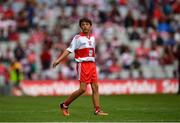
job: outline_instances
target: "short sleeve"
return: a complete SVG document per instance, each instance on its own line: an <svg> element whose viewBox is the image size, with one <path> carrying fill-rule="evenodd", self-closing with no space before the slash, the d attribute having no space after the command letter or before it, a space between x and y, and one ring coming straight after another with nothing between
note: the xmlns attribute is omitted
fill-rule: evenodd
<svg viewBox="0 0 180 123"><path fill-rule="evenodd" d="M78 47L78 41L76 40L78 40L77 36L75 36L72 41L70 45L66 50L70 52L74 52Z"/></svg>

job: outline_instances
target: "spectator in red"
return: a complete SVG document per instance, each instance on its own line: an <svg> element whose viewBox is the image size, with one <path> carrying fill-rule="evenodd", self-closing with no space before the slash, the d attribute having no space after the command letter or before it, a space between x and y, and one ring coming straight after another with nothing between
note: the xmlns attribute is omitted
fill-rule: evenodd
<svg viewBox="0 0 180 123"><path fill-rule="evenodd" d="M4 13L4 9L2 5L0 5L0 14Z"/></svg>
<svg viewBox="0 0 180 123"><path fill-rule="evenodd" d="M147 56L148 58L149 48L146 48L144 45L144 41L141 41L141 43L140 47L139 47L135 50L137 59L140 63L145 64L146 62Z"/></svg>
<svg viewBox="0 0 180 123"><path fill-rule="evenodd" d="M32 30L28 40L29 45L30 44L35 44L41 42L43 42L45 39L45 31L44 33L43 28L37 27L35 28L33 29L35 30Z"/></svg>
<svg viewBox="0 0 180 123"><path fill-rule="evenodd" d="M163 65L172 65L174 63L175 57L173 54L171 47L167 47L167 45L164 49L164 53L161 59L163 61L161 61Z"/></svg>
<svg viewBox="0 0 180 123"><path fill-rule="evenodd" d="M19 41L20 37L19 38L19 33L15 30L17 29L15 29L10 26L9 29L8 33L9 31L8 40L13 41Z"/></svg>
<svg viewBox="0 0 180 123"><path fill-rule="evenodd" d="M15 11L13 11L11 6L7 7L9 8L4 12L4 18L9 19L13 19L15 15L14 12Z"/></svg>
<svg viewBox="0 0 180 123"><path fill-rule="evenodd" d="M44 46L43 50L40 56L41 63L42 67L42 70L46 70L50 68L51 60L51 54L47 47Z"/></svg>
<svg viewBox="0 0 180 123"><path fill-rule="evenodd" d="M172 3L172 8L174 13L180 13L180 1L178 0L173 0Z"/></svg>
<svg viewBox="0 0 180 123"><path fill-rule="evenodd" d="M121 5L127 5L128 1L129 0L118 0L118 3Z"/></svg>
<svg viewBox="0 0 180 123"><path fill-rule="evenodd" d="M113 59L112 62L112 63L109 67L109 72L112 73L116 73L120 72L121 68L120 64L118 64L118 60L117 59Z"/></svg>
<svg viewBox="0 0 180 123"><path fill-rule="evenodd" d="M162 9L160 5L158 5L158 2L155 6L153 13L153 17L159 21L162 17L163 16L163 12Z"/></svg>
<svg viewBox="0 0 180 123"><path fill-rule="evenodd" d="M27 12L23 10L22 10L18 13L17 20L17 28L19 32L28 32L28 26L29 28L27 17Z"/></svg>

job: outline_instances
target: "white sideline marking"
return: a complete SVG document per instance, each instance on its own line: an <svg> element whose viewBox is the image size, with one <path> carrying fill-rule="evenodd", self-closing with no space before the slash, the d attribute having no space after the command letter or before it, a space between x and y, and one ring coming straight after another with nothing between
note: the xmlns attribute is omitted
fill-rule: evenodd
<svg viewBox="0 0 180 123"><path fill-rule="evenodd" d="M116 108L112 110L123 111L129 111L127 110L133 111L131 110L140 111L147 111L145 110L154 111L169 111L180 110L180 109L174 108L156 108L158 109L154 108L155 109L151 108Z"/></svg>
<svg viewBox="0 0 180 123"><path fill-rule="evenodd" d="M37 112L40 113L38 112L43 113L56 112L59 110L34 110L20 111L15 110L17 111L10 110L12 111L2 111L1 109L0 113L33 113Z"/></svg>

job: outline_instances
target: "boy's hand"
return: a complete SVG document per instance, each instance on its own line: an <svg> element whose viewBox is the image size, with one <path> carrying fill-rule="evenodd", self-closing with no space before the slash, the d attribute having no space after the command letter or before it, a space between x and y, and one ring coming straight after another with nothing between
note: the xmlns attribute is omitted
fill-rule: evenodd
<svg viewBox="0 0 180 123"><path fill-rule="evenodd" d="M61 55L53 62L52 67L55 68L64 58L68 56L71 52L70 52L66 50L61 54L63 55Z"/></svg>
<svg viewBox="0 0 180 123"><path fill-rule="evenodd" d="M60 63L58 61L54 61L52 65L53 69L54 68Z"/></svg>

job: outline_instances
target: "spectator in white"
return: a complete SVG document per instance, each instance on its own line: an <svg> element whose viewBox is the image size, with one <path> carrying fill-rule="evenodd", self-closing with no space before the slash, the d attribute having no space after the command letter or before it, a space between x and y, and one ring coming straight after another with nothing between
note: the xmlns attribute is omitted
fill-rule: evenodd
<svg viewBox="0 0 180 123"><path fill-rule="evenodd" d="M149 60L149 65L156 66L160 65L159 64L160 56L159 52L155 43L152 43L152 45L148 55L149 58L148 62Z"/></svg>
<svg viewBox="0 0 180 123"><path fill-rule="evenodd" d="M52 31L52 30L56 23L56 21L59 15L59 11L61 10L57 9L56 10L56 6L50 6L47 10L45 14L46 14L45 17L46 21L48 25L48 31Z"/></svg>
<svg viewBox="0 0 180 123"><path fill-rule="evenodd" d="M124 52L122 53L121 60L122 65L123 69L125 69L129 70L131 67L133 61L133 57L131 53L130 52L128 47L126 47Z"/></svg>
<svg viewBox="0 0 180 123"><path fill-rule="evenodd" d="M12 29L16 29L16 22L13 20L7 19L3 17L4 16L0 14L0 29L2 33L2 36L5 38L7 38L9 33L9 31L8 33L10 26Z"/></svg>
<svg viewBox="0 0 180 123"><path fill-rule="evenodd" d="M180 27L177 31L176 33L175 31L174 38L178 45L179 43L180 45Z"/></svg>
<svg viewBox="0 0 180 123"><path fill-rule="evenodd" d="M119 48L121 46L122 42L115 36L112 41L111 43L111 47L112 49L117 48Z"/></svg>

